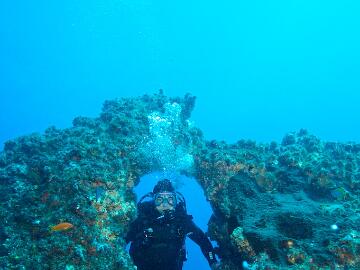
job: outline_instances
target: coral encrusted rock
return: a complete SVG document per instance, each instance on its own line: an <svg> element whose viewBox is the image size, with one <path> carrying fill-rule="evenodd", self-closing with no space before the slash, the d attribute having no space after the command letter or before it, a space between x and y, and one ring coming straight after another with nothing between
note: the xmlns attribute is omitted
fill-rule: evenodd
<svg viewBox="0 0 360 270"><path fill-rule="evenodd" d="M42 134L32 134L7 141L0 155L0 192L2 196L0 207L0 269L135 269L130 257L125 249L125 236L131 222L136 216L136 197L133 190L142 175L159 170L166 170L194 176L201 185L214 213L209 222L208 235L218 243L217 253L221 261L218 270L255 269L360 269L360 145L355 143L324 142L304 129L286 134L281 143L260 144L250 140L241 140L233 144L215 140L205 141L201 131L189 121L196 99L188 94L181 98L170 98L160 93L134 98L123 98L105 102L101 113L98 118L78 117L73 120L73 126L66 129L49 128Z"/></svg>

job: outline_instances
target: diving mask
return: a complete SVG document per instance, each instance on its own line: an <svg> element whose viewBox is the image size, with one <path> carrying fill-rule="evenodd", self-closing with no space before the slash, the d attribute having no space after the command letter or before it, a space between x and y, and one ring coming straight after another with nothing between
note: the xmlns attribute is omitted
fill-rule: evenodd
<svg viewBox="0 0 360 270"><path fill-rule="evenodd" d="M176 195L174 193L168 192L163 192L155 194L154 200L155 206L159 206L166 203L171 206L175 206L177 203Z"/></svg>

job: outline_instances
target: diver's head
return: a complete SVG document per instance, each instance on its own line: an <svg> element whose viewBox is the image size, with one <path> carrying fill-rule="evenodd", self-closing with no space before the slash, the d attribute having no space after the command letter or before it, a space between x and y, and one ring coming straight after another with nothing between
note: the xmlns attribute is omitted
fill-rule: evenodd
<svg viewBox="0 0 360 270"><path fill-rule="evenodd" d="M174 211L177 203L177 200L175 190L171 183L171 181L167 179L163 179L165 180L160 180L155 186L153 190L154 196L154 200L155 208L162 214L166 211Z"/></svg>

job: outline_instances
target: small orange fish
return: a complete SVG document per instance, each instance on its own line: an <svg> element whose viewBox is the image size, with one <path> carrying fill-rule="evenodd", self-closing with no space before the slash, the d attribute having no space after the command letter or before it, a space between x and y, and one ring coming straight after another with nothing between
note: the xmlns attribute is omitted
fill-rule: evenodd
<svg viewBox="0 0 360 270"><path fill-rule="evenodd" d="M53 232L54 231L64 231L72 228L75 226L72 224L67 222L63 222L51 227L51 231Z"/></svg>

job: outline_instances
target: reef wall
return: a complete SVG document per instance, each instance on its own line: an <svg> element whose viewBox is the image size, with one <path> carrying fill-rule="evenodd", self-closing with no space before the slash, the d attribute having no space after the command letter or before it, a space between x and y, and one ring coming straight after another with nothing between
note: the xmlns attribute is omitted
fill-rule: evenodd
<svg viewBox="0 0 360 270"><path fill-rule="evenodd" d="M209 226L210 236L217 241L220 247L219 254L222 259L222 269L240 269L244 260L250 263L251 269L360 269L360 144L324 142L304 130L287 134L280 145L274 142L267 144L257 144L252 141L241 140L232 145L216 141L206 142L199 140L197 150L194 154L196 163L196 176L204 188L214 210Z"/></svg>
<svg viewBox="0 0 360 270"><path fill-rule="evenodd" d="M0 190L2 197L0 204L0 268L7 269L135 269L124 247L124 238L130 223L136 216L135 196L132 189L142 175L155 170L168 170L195 176L202 186L214 210L214 214L209 223L209 236L219 244L218 253L221 259L220 269L242 269L243 260L247 261L252 269L346 269L360 269L360 171L360 144L323 142L304 130L286 135L281 143L258 144L252 141L240 141L233 145L218 141L206 141L203 137L201 131L192 125L189 119L195 103L195 97L188 95L182 98L170 98L160 93L134 98L106 101L98 118L76 117L73 122L73 127L61 130L51 126L42 134L33 134L8 141L0 155Z"/></svg>

